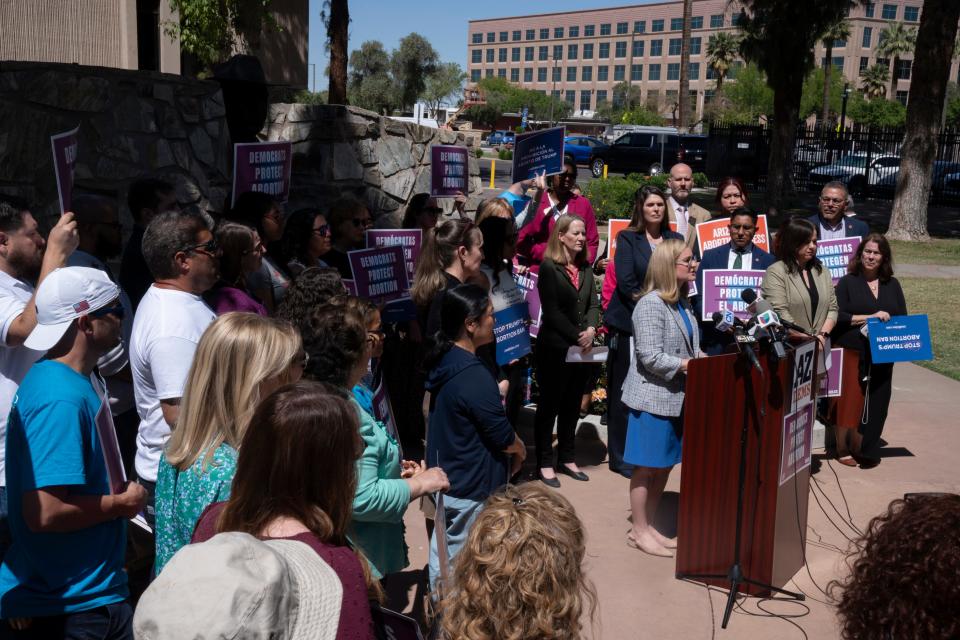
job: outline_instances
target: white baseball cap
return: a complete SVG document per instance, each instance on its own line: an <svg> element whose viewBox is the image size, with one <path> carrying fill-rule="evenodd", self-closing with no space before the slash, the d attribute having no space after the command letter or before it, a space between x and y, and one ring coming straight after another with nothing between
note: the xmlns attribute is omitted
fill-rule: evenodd
<svg viewBox="0 0 960 640"><path fill-rule="evenodd" d="M24 343L27 348L40 351L46 351L55 346L64 335L72 322L79 317L101 309L120 296L120 289L102 270L85 267L62 267L53 271L42 281L37 290L35 301L37 310L37 324Z"/></svg>

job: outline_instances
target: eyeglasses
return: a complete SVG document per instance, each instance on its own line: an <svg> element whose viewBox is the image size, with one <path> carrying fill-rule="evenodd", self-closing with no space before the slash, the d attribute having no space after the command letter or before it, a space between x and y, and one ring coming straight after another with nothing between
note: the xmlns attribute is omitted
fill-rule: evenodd
<svg viewBox="0 0 960 640"><path fill-rule="evenodd" d="M220 246L215 238L211 238L209 241L188 247L182 250L185 252L198 252L203 253L212 257L217 257L221 250Z"/></svg>
<svg viewBox="0 0 960 640"><path fill-rule="evenodd" d="M112 306L99 309L88 314L93 317L100 318L104 317L108 315L113 315L119 319L123 320L125 313L124 307L118 302Z"/></svg>
<svg viewBox="0 0 960 640"><path fill-rule="evenodd" d="M369 228L373 226L373 220L370 218L353 218L352 222L356 227L361 228Z"/></svg>
<svg viewBox="0 0 960 640"><path fill-rule="evenodd" d="M694 256L689 256L691 257L681 260L677 260L675 264L681 265L690 266L695 263L700 261Z"/></svg>
<svg viewBox="0 0 960 640"><path fill-rule="evenodd" d="M330 235L331 229L330 224L325 224L318 227L312 229L313 233L322 237Z"/></svg>
<svg viewBox="0 0 960 640"><path fill-rule="evenodd" d="M846 199L840 198L833 198L821 196L819 199L821 203L830 204L844 204L846 201Z"/></svg>
<svg viewBox="0 0 960 640"><path fill-rule="evenodd" d="M558 179L565 180L572 180L576 179L576 174L571 173L567 172L562 172L564 173L557 174Z"/></svg>

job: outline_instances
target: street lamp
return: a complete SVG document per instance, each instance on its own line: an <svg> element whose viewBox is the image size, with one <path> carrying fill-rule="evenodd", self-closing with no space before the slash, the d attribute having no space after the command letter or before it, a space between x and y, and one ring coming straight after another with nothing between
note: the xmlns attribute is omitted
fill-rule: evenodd
<svg viewBox="0 0 960 640"><path fill-rule="evenodd" d="M851 92L850 88L849 83L845 83L842 96L842 104L840 122L839 127L842 135L844 130L847 105Z"/></svg>

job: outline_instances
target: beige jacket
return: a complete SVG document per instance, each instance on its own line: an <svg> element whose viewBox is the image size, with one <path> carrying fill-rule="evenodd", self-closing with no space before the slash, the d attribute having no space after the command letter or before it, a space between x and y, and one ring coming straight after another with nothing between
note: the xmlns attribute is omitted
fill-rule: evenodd
<svg viewBox="0 0 960 640"><path fill-rule="evenodd" d="M837 320L838 315L838 304L829 269L824 267L820 273L812 272L819 298L816 314L812 314L810 295L800 273L788 273L785 262L779 261L768 267L764 276L762 286L763 297L768 301L779 316L802 327L812 333L819 333L827 319Z"/></svg>
<svg viewBox="0 0 960 640"><path fill-rule="evenodd" d="M697 244L696 224L708 221L712 218L710 212L697 204L690 202L688 208L688 227L685 236L687 246L694 251ZM668 196L667 203L668 214L670 222L675 223L677 219L672 207L670 198Z"/></svg>

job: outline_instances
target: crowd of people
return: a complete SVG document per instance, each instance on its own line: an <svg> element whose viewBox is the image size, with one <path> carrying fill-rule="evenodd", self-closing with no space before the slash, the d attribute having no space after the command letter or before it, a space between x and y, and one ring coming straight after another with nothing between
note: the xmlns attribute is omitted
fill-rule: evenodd
<svg viewBox="0 0 960 640"><path fill-rule="evenodd" d="M416 503L424 515L429 543L429 579L437 601L437 624L451 638L576 638L596 607L596 594L583 572L584 526L561 492L560 474L580 482L590 481L577 464L575 436L583 398L596 381L596 366L570 362L567 354L607 343L608 468L628 478L632 523L626 543L653 556L672 556L677 543L652 526L671 468L681 461L685 377L690 360L726 350L732 338L699 318L700 299L689 294L702 268L764 269L763 294L780 316L825 342L827 335L850 352L851 380L860 400L823 407L835 430L840 463L875 467L891 389L891 365L872 365L861 325L907 312L887 241L844 213L847 191L840 182L824 186L817 215L781 224L772 256L753 243L758 219L741 180L724 179L717 191L717 215L729 219L730 244L700 254L696 226L712 214L692 201L692 170L680 163L669 171L669 192L641 187L612 261L605 255L592 205L576 186L577 166L567 163L561 174L524 181L481 204L473 221L465 215L462 196L448 220L434 197L414 195L401 224L424 233L410 293L417 318L385 324L377 304L348 294L349 251L362 248L377 213L353 196L285 214L281 204L263 193L242 193L220 217L179 209L172 184L151 178L130 185L128 204L135 225L124 247L117 202L101 195L80 195L44 237L26 202L0 197L0 429L7 445L0 455L0 616L9 637L181 638L203 632L232 637L373 638L386 605L385 586L408 565L406 513ZM536 274L542 314L531 355L500 364L495 356L494 313L523 300L514 275ZM134 611L125 570L128 520L140 520L153 539L151 580ZM835 287L816 255L817 239L854 236L862 238L847 275ZM528 451L516 428L532 376L539 387L534 424L535 479L515 487ZM384 388L393 412L386 419L376 394Z"/></svg>

